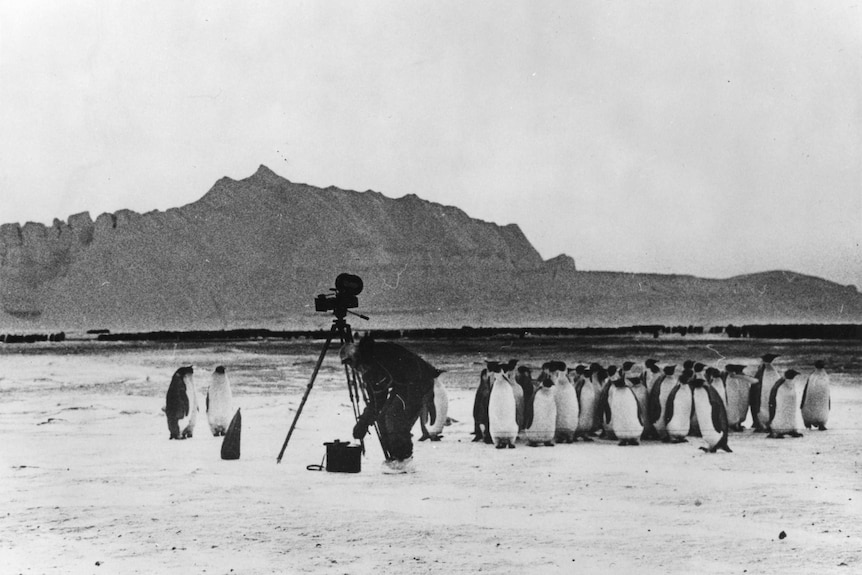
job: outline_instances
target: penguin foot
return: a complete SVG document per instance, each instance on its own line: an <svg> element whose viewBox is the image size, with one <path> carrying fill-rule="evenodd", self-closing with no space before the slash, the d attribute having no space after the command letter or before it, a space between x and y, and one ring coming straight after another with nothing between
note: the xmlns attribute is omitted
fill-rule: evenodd
<svg viewBox="0 0 862 575"><path fill-rule="evenodd" d="M439 441L444 437L441 435L437 435L435 436L430 436L430 440L433 442Z"/></svg>
<svg viewBox="0 0 862 575"><path fill-rule="evenodd" d="M582 438L584 442L594 442L596 441L592 438L588 436L583 436Z"/></svg>
<svg viewBox="0 0 862 575"><path fill-rule="evenodd" d="M544 445L550 447L554 447L555 445L555 443L551 441L547 441L549 442L545 442Z"/></svg>
<svg viewBox="0 0 862 575"><path fill-rule="evenodd" d="M424 441L430 439L430 436L428 435L422 435L424 436L420 437L418 441Z"/></svg>
<svg viewBox="0 0 862 575"><path fill-rule="evenodd" d="M699 449L707 453L715 453L715 449L713 448L709 448L701 446Z"/></svg>
<svg viewBox="0 0 862 575"><path fill-rule="evenodd" d="M510 449L514 449L516 448L515 444L510 442L507 446Z"/></svg>
<svg viewBox="0 0 862 575"><path fill-rule="evenodd" d="M760 427L762 428L756 428L754 429L754 433L767 433L768 431L767 429Z"/></svg>
<svg viewBox="0 0 862 575"><path fill-rule="evenodd" d="M767 438L778 439L783 439L785 434L781 434L772 432L767 435Z"/></svg>
<svg viewBox="0 0 862 575"><path fill-rule="evenodd" d="M474 436L474 437L471 442L478 442L483 440L482 436Z"/></svg>
<svg viewBox="0 0 862 575"><path fill-rule="evenodd" d="M818 430L823 431L827 430L826 426L823 424L822 424L818 426Z"/></svg>
<svg viewBox="0 0 862 575"><path fill-rule="evenodd" d="M503 444L499 444L495 446L495 449L504 449L506 446Z"/></svg>
<svg viewBox="0 0 862 575"><path fill-rule="evenodd" d="M528 446L533 447L538 447L539 445L539 444L535 442L529 441L528 444Z"/></svg>
<svg viewBox="0 0 862 575"><path fill-rule="evenodd" d="M791 436L792 437L796 438L800 437L803 437L803 434L799 432L795 431L794 431L787 434Z"/></svg>

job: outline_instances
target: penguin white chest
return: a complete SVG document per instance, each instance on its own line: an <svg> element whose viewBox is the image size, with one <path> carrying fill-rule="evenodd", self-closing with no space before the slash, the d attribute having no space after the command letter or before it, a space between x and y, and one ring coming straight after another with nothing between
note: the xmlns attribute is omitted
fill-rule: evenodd
<svg viewBox="0 0 862 575"><path fill-rule="evenodd" d="M509 440L514 441L518 432L518 427L516 419L516 409L515 400L511 384L503 374L495 374L495 380L493 384L489 400L489 430L493 441L497 443L501 440Z"/></svg>
<svg viewBox="0 0 862 575"><path fill-rule="evenodd" d="M669 435L677 438L684 437L689 434L692 411L692 397L691 390L688 385L681 385L673 398L673 411L671 419L667 423L666 428Z"/></svg>
<svg viewBox="0 0 862 575"><path fill-rule="evenodd" d="M695 412L700 425L701 437L710 447L714 447L722 438L723 432L715 429L712 418L712 407L708 392L704 387L693 389L693 400Z"/></svg>
<svg viewBox="0 0 862 575"><path fill-rule="evenodd" d="M643 432L643 425L640 420L638 400L633 390L627 387L612 386L609 391L609 404L611 412L611 424L615 434L620 439L638 439Z"/></svg>

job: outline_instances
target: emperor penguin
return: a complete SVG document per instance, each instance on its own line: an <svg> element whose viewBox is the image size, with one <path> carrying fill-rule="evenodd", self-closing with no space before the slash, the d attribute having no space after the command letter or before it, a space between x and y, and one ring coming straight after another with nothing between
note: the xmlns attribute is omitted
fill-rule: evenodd
<svg viewBox="0 0 862 575"><path fill-rule="evenodd" d="M689 381L691 382L696 379L700 379L705 380L706 378L705 371L706 365L700 362L695 362L692 368L693 374ZM701 433L696 411L692 408L691 413L691 418L689 436L701 437Z"/></svg>
<svg viewBox="0 0 862 575"><path fill-rule="evenodd" d="M814 363L815 371L807 379L803 392L801 402L801 413L804 425L809 429L814 425L820 430L825 430L831 408L830 383L830 376L825 370L825 363L822 359Z"/></svg>
<svg viewBox="0 0 862 575"><path fill-rule="evenodd" d="M598 428L597 418L601 416L599 412L599 398L601 391L601 381L599 373L593 373L592 367L583 372L575 388L579 406L578 425L574 434L589 443L594 440L590 437ZM602 368L595 364L598 371Z"/></svg>
<svg viewBox="0 0 862 575"><path fill-rule="evenodd" d="M646 369L642 372L643 382L647 391L648 396L657 380L661 377L662 371L657 364L657 360L650 358L645 361L644 364Z"/></svg>
<svg viewBox="0 0 862 575"><path fill-rule="evenodd" d="M525 395L521 386L517 383L515 370L518 362L518 359L511 359L504 368L505 373L512 386L513 395L515 399L516 411L516 420L519 432L524 429Z"/></svg>
<svg viewBox="0 0 862 575"><path fill-rule="evenodd" d="M637 400L639 412L642 422L642 434L641 439L653 437L654 433L653 429L646 416L648 407L648 393L646 387L644 374L637 377L628 377L629 387L634 394Z"/></svg>
<svg viewBox="0 0 862 575"><path fill-rule="evenodd" d="M799 373L792 369L784 372L784 377L778 379L771 389L768 402L769 410L768 428L770 432L768 438L783 438L785 434L794 437L802 437L797 427L797 421L799 414L799 406L796 393L794 379Z"/></svg>
<svg viewBox="0 0 862 575"><path fill-rule="evenodd" d="M727 452L732 452L728 445L728 423L725 405L717 390L703 379L696 378L691 380L694 409L697 412L701 430L701 436L708 446L700 448L708 453L715 453L719 448Z"/></svg>
<svg viewBox="0 0 862 575"><path fill-rule="evenodd" d="M758 394L757 398L751 397L751 408L754 421L753 424L756 432L769 432L769 399L772 387L780 379L780 375L772 363L780 355L768 353L761 357L762 362L759 367L755 375L757 382L751 390L756 390Z"/></svg>
<svg viewBox="0 0 862 575"><path fill-rule="evenodd" d="M633 377L627 381L623 378L615 380L609 391L608 405L605 419L608 421L621 446L630 445L639 445L638 441L643 433L643 421L641 409L637 397L629 384L640 380Z"/></svg>
<svg viewBox="0 0 862 575"><path fill-rule="evenodd" d="M540 445L553 446L556 433L557 407L554 388L556 383L549 377L544 379L542 384L531 394L531 398L525 409L525 438L529 446L534 447Z"/></svg>
<svg viewBox="0 0 862 575"><path fill-rule="evenodd" d="M232 393L229 379L225 370L224 366L217 366L211 376L211 380L206 397L206 410L209 426L214 436L224 436L226 432L233 414Z"/></svg>
<svg viewBox="0 0 862 575"><path fill-rule="evenodd" d="M655 435L658 439L665 440L668 438L664 417L669 395L678 383L675 375L676 365L668 365L663 368L663 373L656 381L650 393L648 403L648 418L654 430Z"/></svg>
<svg viewBox="0 0 862 575"><path fill-rule="evenodd" d="M488 406L488 418L490 435L493 443L497 449L510 448L515 448L515 443L518 433L518 427L516 419L516 411L514 395L511 382L504 371L504 366L498 364L489 368L493 378Z"/></svg>
<svg viewBox="0 0 862 575"><path fill-rule="evenodd" d="M579 408L576 390L567 376L565 363L561 361L551 361L549 367L550 378L554 383L554 392L557 410L555 441L559 443L570 443L574 441L579 419Z"/></svg>
<svg viewBox="0 0 862 575"><path fill-rule="evenodd" d="M726 407L727 404L727 396L725 382L724 378L721 375L721 371L714 367L708 367L705 372L705 379L706 383L715 389L718 393Z"/></svg>
<svg viewBox="0 0 862 575"><path fill-rule="evenodd" d="M609 393L610 388L618 378L618 369L616 365L609 365L604 372L606 376L602 384L599 402L599 411L601 415L601 432L599 437L605 439L616 440L613 430L609 422L606 421L604 417L608 409Z"/></svg>
<svg viewBox="0 0 862 575"><path fill-rule="evenodd" d="M445 387L438 376L434 381L433 389L423 399L423 406L420 412L419 420L422 433L419 441L429 440L439 442L442 438L442 432L448 417L448 394Z"/></svg>
<svg viewBox="0 0 862 575"><path fill-rule="evenodd" d="M726 407L729 429L740 432L744 429L743 424L748 414L751 387L756 383L756 379L743 373L745 366L737 364L729 364L725 366L724 381L727 400Z"/></svg>
<svg viewBox="0 0 862 575"><path fill-rule="evenodd" d="M671 391L668 397L665 410L664 418L667 435L666 441L677 443L685 442L690 429L692 409L692 391L689 383L693 376L692 370L686 370L680 376L678 382Z"/></svg>
<svg viewBox="0 0 862 575"><path fill-rule="evenodd" d="M499 368L499 362L486 362L486 366L480 374L479 383L475 395L473 408L474 428L474 435L473 442L483 441L488 444L492 443L491 437L489 431L489 403L492 381L492 367L495 369Z"/></svg>
<svg viewBox="0 0 862 575"><path fill-rule="evenodd" d="M517 367L517 372L515 376L515 381L522 389L524 397L525 407L529 402L534 389L534 383L532 379L532 371L529 366L521 365Z"/></svg>
<svg viewBox="0 0 862 575"><path fill-rule="evenodd" d="M165 411L171 439L192 438L197 416L197 399L192 366L185 366L178 369L173 376L166 395L166 404Z"/></svg>

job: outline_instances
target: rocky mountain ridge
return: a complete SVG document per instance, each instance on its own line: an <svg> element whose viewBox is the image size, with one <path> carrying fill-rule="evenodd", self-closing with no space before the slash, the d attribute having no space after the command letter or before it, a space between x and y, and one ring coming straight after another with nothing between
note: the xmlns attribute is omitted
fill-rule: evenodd
<svg viewBox="0 0 862 575"><path fill-rule="evenodd" d="M504 226L471 218L459 208L428 202L412 194L394 200L374 191L359 192L291 183L262 165L255 174L240 181L222 177L200 200L185 206L140 214L126 209L92 218L85 212L47 226L32 223L0 225L0 329L227 329L249 327L312 329L328 324L328 316L314 312L313 297L333 286L335 276L344 271L360 275L365 280L360 309L373 316L375 327L440 327L520 325L625 325L643 323L721 325L733 322L833 323L862 321L862 297L855 288L791 272L770 272L719 280L680 276L577 271L573 258L563 254L544 262L516 224Z"/></svg>

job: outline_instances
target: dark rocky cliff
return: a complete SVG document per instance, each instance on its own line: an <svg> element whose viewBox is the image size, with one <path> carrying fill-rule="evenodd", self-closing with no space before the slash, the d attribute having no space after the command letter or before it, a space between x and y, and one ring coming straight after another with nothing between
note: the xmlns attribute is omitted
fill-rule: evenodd
<svg viewBox="0 0 862 575"><path fill-rule="evenodd" d="M313 297L333 287L335 276L344 271L358 274L365 280L360 309L373 316L372 327L427 327L473 325L625 325L637 323L724 324L734 322L850 322L862 320L862 297L854 288L788 272L773 272L720 280L678 276L576 271L573 258L562 255L545 262L516 225L501 226L471 218L459 209L428 202L412 195L393 200L373 191L359 192L291 183L263 166L245 180L221 179L197 202L178 208L141 214L125 210L91 219L85 212L47 226L32 223L0 225L0 328L121 329L215 329L244 327L315 328L328 325L328 316L313 312Z"/></svg>

